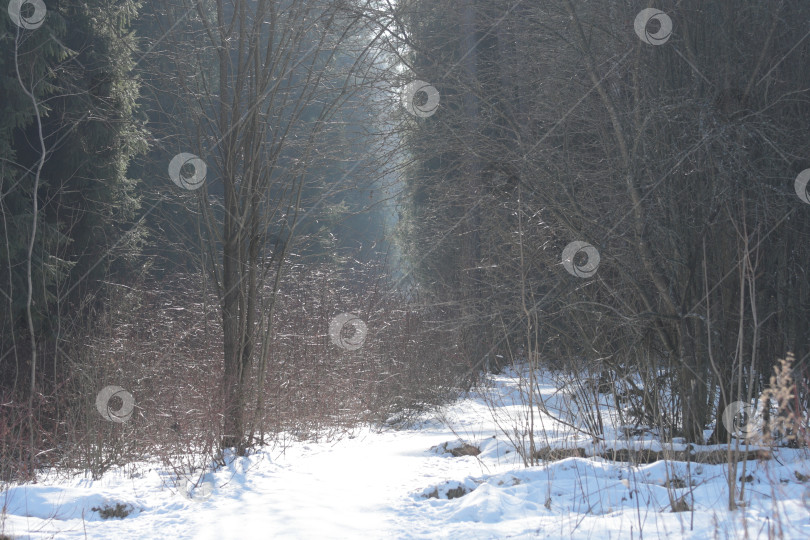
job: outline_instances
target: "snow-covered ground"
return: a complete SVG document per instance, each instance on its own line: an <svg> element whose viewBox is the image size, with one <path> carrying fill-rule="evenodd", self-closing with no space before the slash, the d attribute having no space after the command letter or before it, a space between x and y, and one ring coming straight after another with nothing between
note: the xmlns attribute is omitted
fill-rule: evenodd
<svg viewBox="0 0 810 540"><path fill-rule="evenodd" d="M13 538L465 538L810 538L810 462L805 451L779 449L771 460L747 462L746 505L732 512L727 511L727 466L664 461L635 465L592 457L572 457L527 468L499 426L507 427L511 419L520 418L514 375L494 376L488 395L497 416L479 395L464 398L405 430L362 428L339 440L327 442L297 442L266 448L245 458L229 458L227 466L207 474L197 488L178 486L175 474L155 464L135 464L124 470L112 471L96 482L82 476L68 482L41 480L37 485L8 485L0 496L0 531ZM605 445L574 435L574 429L543 416L536 419L546 431L538 446L584 448L586 456L599 453ZM548 383L542 388L549 409L563 408L569 398ZM124 519L102 519L95 509L120 504L131 513ZM662 449L656 441L607 439L610 446ZM461 440L480 447L481 455L454 457L449 450L461 446ZM692 511L672 512L670 493L692 505Z"/></svg>

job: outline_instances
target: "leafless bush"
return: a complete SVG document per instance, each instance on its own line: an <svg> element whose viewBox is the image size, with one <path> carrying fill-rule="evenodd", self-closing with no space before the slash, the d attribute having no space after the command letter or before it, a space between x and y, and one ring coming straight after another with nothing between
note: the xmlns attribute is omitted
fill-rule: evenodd
<svg viewBox="0 0 810 540"><path fill-rule="evenodd" d="M294 265L284 283L274 325L276 329L271 349L271 361L265 388L268 405L262 427L271 431L316 431L323 428L346 428L360 421L379 422L395 415L402 420L448 398L454 390L455 375L463 370L460 360L450 352L450 337L431 321L438 313L418 301L407 301L384 285L379 268L354 269L345 275L320 267L316 268ZM356 350L343 350L331 342L328 332L330 320L340 313L354 313L364 321L368 328L365 342Z"/></svg>
<svg viewBox="0 0 810 540"><path fill-rule="evenodd" d="M112 286L105 302L91 313L92 326L74 328L75 339L63 346L66 376L59 387L59 402L43 399L39 416L49 419L37 435L39 464L63 470L87 470L96 478L111 468L143 459L158 458L181 475L223 459L219 449L222 432L222 337L217 300L200 275L176 274L164 277L157 286L147 279L125 286ZM441 311L391 292L380 267L371 264L341 274L325 265L293 265L281 283L268 350L269 360L264 383L260 386L258 365L251 370L248 408L256 443L269 443L282 433L304 438L340 435L363 421L378 424L403 422L456 395L456 383L466 368L452 350L453 333L440 328ZM4 395L0 437L4 478L26 478L27 408ZM357 350L343 350L332 342L328 332L330 320L343 311L357 314L368 326L367 338ZM132 410L115 417L124 405L120 392L112 396L106 405L111 415L98 410L97 397L104 388L116 386L132 396Z"/></svg>

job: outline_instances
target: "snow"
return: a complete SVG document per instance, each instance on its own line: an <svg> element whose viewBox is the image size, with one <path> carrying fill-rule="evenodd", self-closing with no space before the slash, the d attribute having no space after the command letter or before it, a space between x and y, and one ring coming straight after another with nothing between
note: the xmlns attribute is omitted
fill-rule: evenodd
<svg viewBox="0 0 810 540"><path fill-rule="evenodd" d="M338 440L293 441L266 447L246 457L226 456L227 466L206 472L198 485L188 485L160 463L137 463L109 472L97 481L80 474L69 480L46 474L37 484L7 485L0 495L0 531L14 538L355 538L726 538L751 537L810 538L810 465L806 450L777 449L772 460L746 462L746 506L728 512L727 465L660 461L644 464L608 461L598 456L606 447L685 450L686 445L662 443L647 436L629 440L608 429L605 441L595 442L575 430L577 419L550 378L540 381L547 410L566 421L561 423L546 415L535 417L538 432L545 428L537 447L582 448L586 457L570 457L526 468L510 440L521 439L513 433L514 421L523 417L514 373L493 377L487 391L465 397L405 429L362 426ZM124 519L103 519L95 509L120 504L132 512ZM694 511L672 512L667 479L675 496L692 502ZM479 447L481 454L454 457L451 451L468 443Z"/></svg>

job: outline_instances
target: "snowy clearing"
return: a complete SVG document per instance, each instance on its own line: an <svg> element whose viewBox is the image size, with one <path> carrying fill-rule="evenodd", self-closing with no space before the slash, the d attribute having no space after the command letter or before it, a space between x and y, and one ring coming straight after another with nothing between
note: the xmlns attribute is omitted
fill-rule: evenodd
<svg viewBox="0 0 810 540"><path fill-rule="evenodd" d="M465 397L407 430L361 428L335 442L290 442L240 458L228 458L228 466L205 475L201 486L179 486L175 474L159 465L142 463L110 472L97 482L80 475L71 481L43 481L35 485L8 485L0 497L5 510L0 530L12 538L639 538L810 538L810 463L804 450L778 449L769 460L746 462L746 506L730 513L727 509L726 464L662 461L635 465L596 457L606 445L573 435L571 428L546 417L535 419L545 427L545 440L537 446L584 449L585 457L569 457L526 469L481 396ZM492 376L487 396L495 403L500 426L521 414L513 375ZM651 440L612 440L607 438L609 448L680 449ZM548 380L542 391L552 412L565 398ZM667 486L686 503L693 501L693 511L673 512ZM117 508L129 514L123 518L102 519L98 509Z"/></svg>

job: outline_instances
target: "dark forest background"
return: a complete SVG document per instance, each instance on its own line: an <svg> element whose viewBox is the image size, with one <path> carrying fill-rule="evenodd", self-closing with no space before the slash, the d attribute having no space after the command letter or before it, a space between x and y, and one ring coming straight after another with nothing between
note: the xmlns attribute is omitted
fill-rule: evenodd
<svg viewBox="0 0 810 540"><path fill-rule="evenodd" d="M800 173L810 168L810 72L809 5L805 0L551 1L486 0L314 1L294 0L47 0L43 24L20 24L4 11L0 30L0 474L28 479L47 464L85 468L99 474L114 464L174 449L245 452L282 434L336 434L361 421L395 425L472 387L483 372L518 362L594 380L593 393L612 393L636 426L654 426L663 438L726 443L730 436L718 418L730 402L754 400L767 385L778 359L794 353L795 408L807 407L810 345L810 195ZM353 313L368 326L362 346L352 351L336 346L327 329L335 314ZM123 422L108 421L96 409L96 396L111 384L134 395L134 412ZM652 6L662 13L636 28L641 10ZM169 165L180 153L196 156L175 171ZM22 5L22 23L39 13L31 2Z"/></svg>

